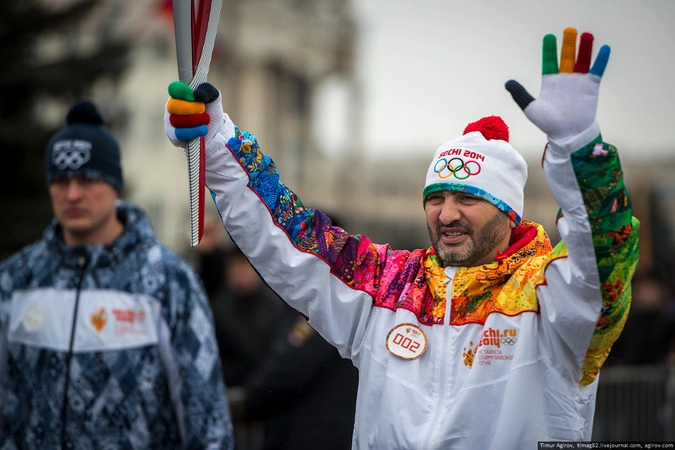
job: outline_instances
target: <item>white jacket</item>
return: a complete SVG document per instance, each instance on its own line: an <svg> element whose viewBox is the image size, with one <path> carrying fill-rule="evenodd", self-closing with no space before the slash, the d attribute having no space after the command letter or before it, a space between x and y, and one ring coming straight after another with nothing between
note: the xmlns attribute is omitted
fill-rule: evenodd
<svg viewBox="0 0 675 450"><path fill-rule="evenodd" d="M359 368L360 377L353 449L535 449L538 441L588 441L591 436L598 371L625 321L630 301L630 279L637 263L637 223L632 214L614 147L602 143L597 124L564 147L549 146L544 164L549 183L565 215L557 223L563 242L553 250L541 226L525 221L517 230L513 245L500 260L481 267L441 269L433 264L432 250L398 251L333 226L321 211L305 208L293 193L280 182L273 162L261 152L253 135L240 131L226 118L225 125L207 147L206 180L228 232L266 281L287 303L309 318L309 323Z"/></svg>

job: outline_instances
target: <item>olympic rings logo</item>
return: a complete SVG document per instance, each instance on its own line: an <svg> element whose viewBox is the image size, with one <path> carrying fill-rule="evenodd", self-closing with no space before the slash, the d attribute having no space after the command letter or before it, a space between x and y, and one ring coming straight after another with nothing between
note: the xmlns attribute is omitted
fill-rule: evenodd
<svg viewBox="0 0 675 450"><path fill-rule="evenodd" d="M88 162L91 157L91 149L92 145L90 142L81 140L63 140L55 143L54 146L52 156L52 161L59 170L70 169L77 169Z"/></svg>
<svg viewBox="0 0 675 450"><path fill-rule="evenodd" d="M503 345L513 345L517 342L517 338L512 338L508 337L506 338L502 338L500 339L500 343Z"/></svg>
<svg viewBox="0 0 675 450"><path fill-rule="evenodd" d="M444 179L454 176L457 180L465 180L471 176L478 175L481 171L481 166L477 161L473 160L466 162L460 157L454 157L450 159L442 158L438 159L434 165L434 172L438 174L439 178Z"/></svg>

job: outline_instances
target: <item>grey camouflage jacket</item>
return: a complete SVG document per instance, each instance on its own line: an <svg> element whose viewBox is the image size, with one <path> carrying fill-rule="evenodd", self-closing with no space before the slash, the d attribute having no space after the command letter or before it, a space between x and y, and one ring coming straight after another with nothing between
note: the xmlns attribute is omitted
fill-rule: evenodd
<svg viewBox="0 0 675 450"><path fill-rule="evenodd" d="M145 213L131 204L118 202L118 216L125 224L125 231L111 247L70 248L65 246L59 225L54 221L46 230L41 240L21 250L0 265L0 449L221 449L232 449L232 428L208 301L200 281L190 267L177 255L157 241Z"/></svg>

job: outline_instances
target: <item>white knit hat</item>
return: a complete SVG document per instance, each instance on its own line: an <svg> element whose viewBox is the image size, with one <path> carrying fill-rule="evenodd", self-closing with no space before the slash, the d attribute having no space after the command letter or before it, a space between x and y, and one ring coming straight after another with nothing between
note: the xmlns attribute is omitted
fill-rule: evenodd
<svg viewBox="0 0 675 450"><path fill-rule="evenodd" d="M509 143L509 129L500 116L488 116L469 124L461 137L444 143L438 148L427 172L423 198L434 192L448 190L463 192L485 199L504 212L517 224L521 221L524 204L524 188L527 178L527 165L524 159Z"/></svg>

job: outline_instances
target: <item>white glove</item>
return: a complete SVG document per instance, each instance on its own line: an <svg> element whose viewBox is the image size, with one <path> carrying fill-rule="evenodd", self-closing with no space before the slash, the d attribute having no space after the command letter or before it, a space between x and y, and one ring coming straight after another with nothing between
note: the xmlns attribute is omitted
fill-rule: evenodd
<svg viewBox="0 0 675 450"><path fill-rule="evenodd" d="M593 34L583 33L580 38L578 58L575 57L577 30L571 27L564 30L559 68L557 61L556 35L548 34L543 38L542 84L539 98L532 97L524 87L514 80L509 80L505 86L528 119L545 133L550 141L562 143L580 134L595 124L600 82L609 58L610 48L606 45L602 45L592 69L590 65L593 41Z"/></svg>

